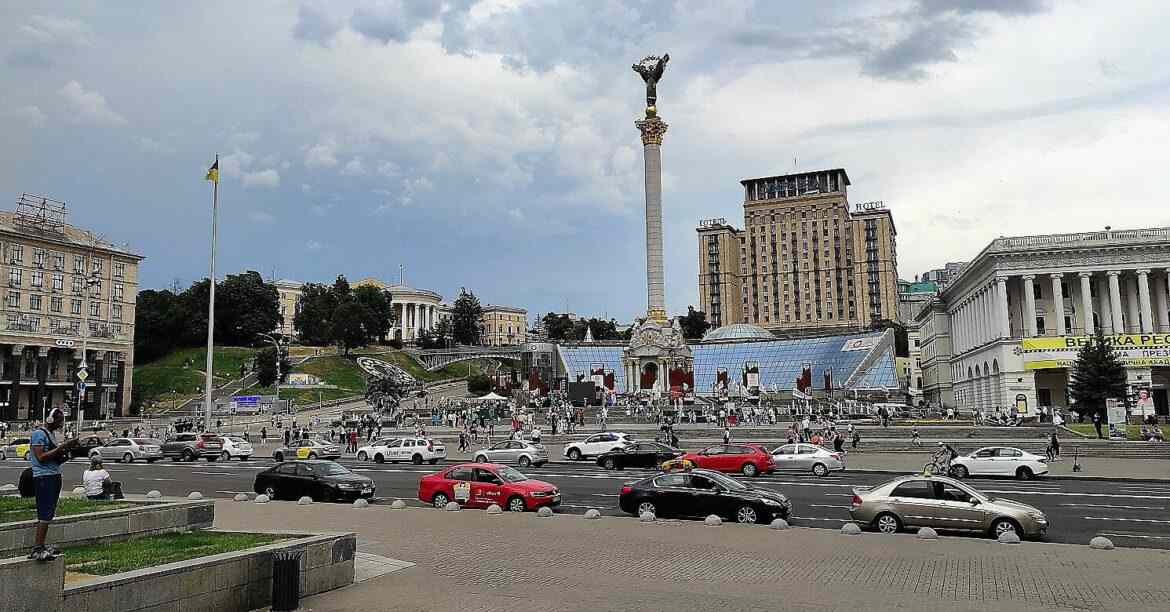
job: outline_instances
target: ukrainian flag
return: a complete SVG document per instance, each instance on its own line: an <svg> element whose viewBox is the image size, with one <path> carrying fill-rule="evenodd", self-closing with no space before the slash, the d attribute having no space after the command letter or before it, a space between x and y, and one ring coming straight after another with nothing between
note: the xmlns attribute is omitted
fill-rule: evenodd
<svg viewBox="0 0 1170 612"><path fill-rule="evenodd" d="M214 163L209 169L206 174L205 179L214 183L218 184L219 180L219 168L218 155L217 155Z"/></svg>

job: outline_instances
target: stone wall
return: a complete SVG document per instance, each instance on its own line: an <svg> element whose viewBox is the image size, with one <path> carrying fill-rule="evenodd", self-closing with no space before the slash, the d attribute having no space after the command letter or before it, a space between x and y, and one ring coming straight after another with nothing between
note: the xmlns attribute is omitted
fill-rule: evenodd
<svg viewBox="0 0 1170 612"><path fill-rule="evenodd" d="M287 534L298 539L263 546L243 551L210 556L96 579L64 589L64 609L74 612L90 612L114 610L121 612L156 612L192 609L227 610L248 610L266 607L271 603L273 556L277 552L303 550L300 569L301 596L305 597L351 584L353 580L356 537L353 533L319 535Z"/></svg>
<svg viewBox="0 0 1170 612"><path fill-rule="evenodd" d="M210 500L135 504L133 507L85 514L57 517L50 526L48 541L59 548L100 541L110 541L151 534L210 528L214 519L214 502ZM23 555L30 551L34 542L36 520L0 524L0 558Z"/></svg>
<svg viewBox="0 0 1170 612"><path fill-rule="evenodd" d="M0 608L6 612L55 612L61 609L64 572L64 557L59 557L51 562L36 562L23 557L0 559Z"/></svg>

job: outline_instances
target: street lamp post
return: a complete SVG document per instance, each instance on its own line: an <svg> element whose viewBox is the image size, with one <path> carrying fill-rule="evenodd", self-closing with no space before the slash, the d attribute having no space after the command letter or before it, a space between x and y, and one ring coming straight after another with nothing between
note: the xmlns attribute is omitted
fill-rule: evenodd
<svg viewBox="0 0 1170 612"><path fill-rule="evenodd" d="M84 307L84 318L81 331L82 339L81 360L79 365L78 374L85 371L87 367L89 327L90 322L89 315L90 311L88 302ZM80 436L83 426L84 418L83 414L86 392L85 388L86 382L79 377L79 389L77 405L77 431ZM101 283L96 269L85 277L84 297L87 303L91 297L91 288ZM93 255L91 250L91 271L93 266L92 259Z"/></svg>
<svg viewBox="0 0 1170 612"><path fill-rule="evenodd" d="M275 403L279 408L280 396L279 398L281 374L281 347L279 339L270 334L264 333L259 333L258 335L268 340L273 343L275 350L275 369L276 375L274 384L276 392L276 398Z"/></svg>

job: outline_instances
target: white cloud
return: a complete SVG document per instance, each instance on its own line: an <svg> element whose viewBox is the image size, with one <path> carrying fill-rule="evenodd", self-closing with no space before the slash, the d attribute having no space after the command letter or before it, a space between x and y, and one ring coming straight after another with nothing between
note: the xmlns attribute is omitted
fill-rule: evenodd
<svg viewBox="0 0 1170 612"><path fill-rule="evenodd" d="M258 210L248 212L248 216L250 220L257 223L270 224L275 221L275 217L271 214L267 212Z"/></svg>
<svg viewBox="0 0 1170 612"><path fill-rule="evenodd" d="M242 182L245 187L262 187L273 188L279 186L280 180L280 175L278 171L274 169L268 169L255 172L247 172L242 175Z"/></svg>
<svg viewBox="0 0 1170 612"><path fill-rule="evenodd" d="M33 15L26 24L21 25L17 30L20 36L27 42L47 46L70 46L83 47L92 45L92 32L87 24L75 19L41 15Z"/></svg>
<svg viewBox="0 0 1170 612"><path fill-rule="evenodd" d="M237 178L243 176L244 172L250 167L255 160L255 156L240 150L233 151L233 153L220 157L220 171L222 176Z"/></svg>
<svg viewBox="0 0 1170 612"><path fill-rule="evenodd" d="M344 176L364 176L366 173L363 163L360 157L354 157L342 168L341 173Z"/></svg>
<svg viewBox="0 0 1170 612"><path fill-rule="evenodd" d="M305 167L310 168L335 167L339 163L335 153L336 145L331 139L312 146L305 152Z"/></svg>
<svg viewBox="0 0 1170 612"><path fill-rule="evenodd" d="M305 243L305 248L310 251L317 251L321 250L324 246L321 242L314 240L310 240Z"/></svg>
<svg viewBox="0 0 1170 612"><path fill-rule="evenodd" d="M28 105L19 108L13 109L6 114L21 121L31 127L36 128L45 127L47 118L44 112L36 105Z"/></svg>
<svg viewBox="0 0 1170 612"><path fill-rule="evenodd" d="M78 81L70 81L59 90L59 94L63 97L75 121L103 126L119 126L128 123L125 118L110 108L105 98L99 91L86 91Z"/></svg>
<svg viewBox="0 0 1170 612"><path fill-rule="evenodd" d="M377 173L380 175L385 177L392 178L399 176L401 172L400 166L392 161L383 161L378 164Z"/></svg>

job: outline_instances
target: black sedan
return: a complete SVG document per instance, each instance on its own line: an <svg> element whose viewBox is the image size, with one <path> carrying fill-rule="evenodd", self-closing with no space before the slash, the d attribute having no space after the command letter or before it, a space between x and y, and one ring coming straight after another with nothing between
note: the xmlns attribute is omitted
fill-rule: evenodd
<svg viewBox="0 0 1170 612"><path fill-rule="evenodd" d="M758 523L769 522L775 518L788 518L791 512L791 503L783 494L747 485L720 473L701 469L696 469L686 472L663 473L622 486L619 502L621 511L637 515L648 512L658 516L703 517L714 514L724 519L744 523Z"/></svg>
<svg viewBox="0 0 1170 612"><path fill-rule="evenodd" d="M608 470L621 469L628 467L656 467L667 461L681 456L684 451L656 442L638 442L623 448L619 448L599 455L596 461L598 465Z"/></svg>
<svg viewBox="0 0 1170 612"><path fill-rule="evenodd" d="M107 441L95 435L79 437L79 444L71 449L70 454L70 458L87 458L93 449L104 446Z"/></svg>
<svg viewBox="0 0 1170 612"><path fill-rule="evenodd" d="M255 478L254 489L256 493L268 495L272 499L297 499L306 495L316 501L345 501L360 498L370 498L374 496L375 484L370 478L360 475L337 463L325 460L300 460L298 461L286 461L258 473Z"/></svg>

